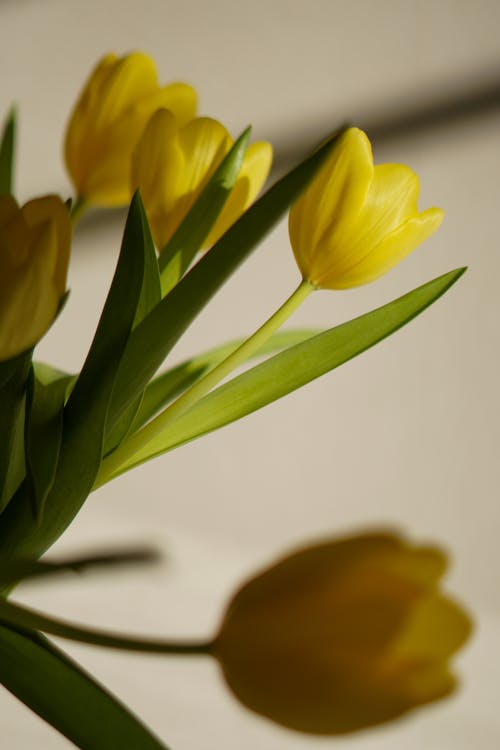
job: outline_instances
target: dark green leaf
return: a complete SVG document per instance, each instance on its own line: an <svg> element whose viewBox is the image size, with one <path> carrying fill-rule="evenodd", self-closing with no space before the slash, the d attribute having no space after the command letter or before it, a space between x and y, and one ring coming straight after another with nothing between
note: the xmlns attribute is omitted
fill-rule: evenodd
<svg viewBox="0 0 500 750"><path fill-rule="evenodd" d="M4 126L0 143L0 195L12 194L13 192L14 151L15 153L17 122L16 111L13 107L8 116Z"/></svg>
<svg viewBox="0 0 500 750"><path fill-rule="evenodd" d="M25 473L24 450L24 425L27 382L31 364L31 351L1 364L0 375L4 381L0 388L0 513L7 506L17 488L22 481Z"/></svg>
<svg viewBox="0 0 500 750"><path fill-rule="evenodd" d="M30 380L25 437L27 482L31 492L33 511L37 519L41 519L46 499L54 481L60 451L63 426L63 413L66 397L73 380L73 376L62 374L57 378L53 378L51 373L46 383L34 372Z"/></svg>
<svg viewBox="0 0 500 750"><path fill-rule="evenodd" d="M145 212L143 212L144 269L143 283L139 303L134 321L134 329L161 300L161 284L160 280L158 262L148 221ZM109 430L107 424L104 447L104 455L121 443L129 431L142 401L143 394L140 394L128 407L117 422L115 422Z"/></svg>
<svg viewBox="0 0 500 750"><path fill-rule="evenodd" d="M18 630L0 625L0 682L10 691L41 717L83 750L165 750L165 746L122 704L80 668L76 663L44 637L34 632Z"/></svg>

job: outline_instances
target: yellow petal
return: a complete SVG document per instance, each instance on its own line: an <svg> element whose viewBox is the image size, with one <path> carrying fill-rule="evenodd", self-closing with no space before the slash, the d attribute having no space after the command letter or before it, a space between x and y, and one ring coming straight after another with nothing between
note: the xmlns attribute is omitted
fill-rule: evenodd
<svg viewBox="0 0 500 750"><path fill-rule="evenodd" d="M133 53L122 58L111 55L104 58L91 75L77 104L67 130L65 151L67 166L79 196L84 198L86 202L106 206L122 205L130 201L130 162L133 150L151 115L160 107L167 107L184 123L195 115L196 95L193 89L186 84L176 83L160 88L154 63L148 56L142 53Z"/></svg>
<svg viewBox="0 0 500 750"><path fill-rule="evenodd" d="M205 242L206 247L212 246L254 201L268 177L272 161L272 147L270 143L264 142L258 142L250 145L246 152L242 166L236 182L225 204L223 209Z"/></svg>
<svg viewBox="0 0 500 750"><path fill-rule="evenodd" d="M166 230L159 248L163 247L180 224L215 171L232 145L232 140L229 134L222 124L210 118L196 118L179 130L178 137L179 148L183 156L183 168L176 173L167 171L167 165L163 162L162 169L165 176L165 182L172 182L175 186L175 199L170 206L164 205L163 210Z"/></svg>
<svg viewBox="0 0 500 750"><path fill-rule="evenodd" d="M161 88L148 97L141 98L134 106L134 111L145 123L157 109L168 109L175 117L179 126L184 125L195 117L197 105L197 96L195 91L190 85L183 83L174 83Z"/></svg>
<svg viewBox="0 0 500 750"><path fill-rule="evenodd" d="M5 196L0 198L0 360L9 359L34 345L51 325L65 289L70 243L70 220L68 211L58 196L47 196L31 201L20 210L12 198Z"/></svg>
<svg viewBox="0 0 500 750"><path fill-rule="evenodd" d="M372 251L386 236L409 218L417 214L417 203L419 188L418 177L412 170L404 165L394 164L385 164L375 167L373 177L363 203L358 212L333 223L330 230L325 232L318 245L317 255L326 254L333 248L332 258L335 264L336 274L342 276L366 257L370 255Z"/></svg>
<svg viewBox="0 0 500 750"><path fill-rule="evenodd" d="M71 225L68 210L59 197L54 195L48 195L28 202L21 210L29 228L33 229L38 225L50 222L55 234L53 238L57 249L54 265L51 271L55 287L61 299L66 289L66 280L70 255L71 233Z"/></svg>
<svg viewBox="0 0 500 750"><path fill-rule="evenodd" d="M164 246L175 230L178 224L178 218L174 213L174 208L183 188L183 180L182 176L185 166L185 159L178 140L178 123L172 113L166 110L158 110L151 118L134 152L132 159L132 190L140 188L142 198L146 207L155 244L160 248Z"/></svg>
<svg viewBox="0 0 500 750"><path fill-rule="evenodd" d="M321 280L321 285L326 288L337 289L345 289L368 283L376 279L390 270L433 234L438 229L444 217L444 212L437 208L431 208L408 220L382 240L372 251L350 269Z"/></svg>
<svg viewBox="0 0 500 750"><path fill-rule="evenodd" d="M350 224L357 216L362 206L373 177L373 159L369 140L363 132L355 128L350 128L340 138L324 166L300 199L292 207L289 217L289 231L292 247L299 267L304 277L315 283L317 267L324 268L324 260L318 257L316 250L324 235L332 231L332 227L339 223L341 227L346 226L348 231Z"/></svg>
<svg viewBox="0 0 500 750"><path fill-rule="evenodd" d="M435 593L419 600L414 608L404 630L391 648L391 659L397 660L424 661L440 660L444 662L464 644L469 637L472 629L471 621L462 608L449 599Z"/></svg>
<svg viewBox="0 0 500 750"><path fill-rule="evenodd" d="M32 250L30 261L10 274L8 290L3 289L0 305L0 360L7 360L34 345L43 335L55 317L60 297L52 277L52 272L56 264L57 243L55 226L49 222L40 227Z"/></svg>

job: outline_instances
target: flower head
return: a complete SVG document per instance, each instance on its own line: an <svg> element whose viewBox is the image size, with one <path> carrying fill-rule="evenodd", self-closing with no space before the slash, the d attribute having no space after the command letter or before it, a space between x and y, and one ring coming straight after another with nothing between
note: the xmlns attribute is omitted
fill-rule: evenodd
<svg viewBox="0 0 500 750"><path fill-rule="evenodd" d="M234 141L224 126L216 120L207 117L197 118L183 125L172 113L163 108L154 114L146 127L134 153L132 167L132 189L140 188L157 249L162 249L174 233L232 146ZM272 158L272 149L269 143L262 142L249 145L236 183L206 241L204 246L209 247L220 237L254 200L268 175Z"/></svg>
<svg viewBox="0 0 500 750"><path fill-rule="evenodd" d="M66 287L66 278L69 259L71 231L68 210L58 196L45 196L29 202L20 209L12 196L0 196L0 360L10 359L34 345L43 335L50 326L56 314Z"/></svg>
<svg viewBox="0 0 500 750"><path fill-rule="evenodd" d="M133 150L147 122L155 110L161 107L168 107L182 123L194 117L196 109L196 94L191 86L181 83L174 83L160 88L154 63L146 54L136 52L120 58L113 54L106 55L97 65L87 82L72 113L66 134L65 147L66 164L79 197L88 203L104 206L117 206L126 204L130 199L130 161Z"/></svg>
<svg viewBox="0 0 500 750"><path fill-rule="evenodd" d="M461 608L440 593L438 583L447 562L442 552L432 547L413 547L393 534L372 534L343 539L304 549L285 558L244 585L233 599L225 616L214 646L230 688L243 703L258 713L290 728L316 734L346 733L393 719L415 707L443 697L453 691L455 680L448 668L448 659L465 641L470 631L470 622Z"/></svg>
<svg viewBox="0 0 500 750"><path fill-rule="evenodd" d="M295 257L303 277L319 288L344 289L371 282L388 271L437 230L445 214L438 208L431 208L419 213L417 206L419 183L417 175L407 166L398 164L385 164L374 166L370 142L363 131L351 127L342 134L324 166L305 192L292 208L289 217L289 234Z"/></svg>

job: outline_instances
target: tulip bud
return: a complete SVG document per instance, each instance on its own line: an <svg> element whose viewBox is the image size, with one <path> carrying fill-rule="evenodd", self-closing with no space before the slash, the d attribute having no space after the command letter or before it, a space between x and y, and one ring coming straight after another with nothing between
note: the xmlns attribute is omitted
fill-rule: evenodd
<svg viewBox="0 0 500 750"><path fill-rule="evenodd" d="M408 167L398 164L385 164L374 166L370 142L363 131L351 127L342 134L322 169L305 192L292 208L289 217L289 235L296 260L303 277L317 288L334 289L345 289L369 283L388 271L437 230L445 214L440 208L431 208L419 213L417 207L419 184L418 176Z"/></svg>
<svg viewBox="0 0 500 750"><path fill-rule="evenodd" d="M20 209L12 196L0 196L0 361L10 359L33 346L45 333L53 321L66 288L66 277L69 260L71 233L70 220L67 208L58 196L47 196L30 201Z"/></svg>
<svg viewBox="0 0 500 750"><path fill-rule="evenodd" d="M120 58L113 54L106 55L97 65L87 82L72 113L66 134L65 147L66 164L80 201L101 206L117 206L127 204L131 198L130 185L130 163L132 152L148 120L156 109L167 106L183 124L194 116L196 109L196 94L193 88L183 83L176 83L160 88L154 63L146 54L136 52Z"/></svg>
<svg viewBox="0 0 500 750"><path fill-rule="evenodd" d="M159 110L151 118L135 150L132 165L132 189L140 188L142 198L147 212L156 246L161 250L174 233L232 146L234 141L224 126L216 120L209 118L197 118L184 125L168 110ZM205 242L205 247L211 246L237 219L254 200L268 176L272 159L272 149L270 143L261 142L249 145L236 183Z"/></svg>
<svg viewBox="0 0 500 750"><path fill-rule="evenodd" d="M304 549L283 559L245 584L231 601L212 649L222 665L227 683L238 699L252 710L290 728L313 734L333 735L350 732L394 719L415 707L442 698L455 688L455 680L448 667L449 658L467 639L471 628L470 621L462 609L439 591L438 584L447 562L443 553L432 547L415 547L393 534L368 534L325 543Z"/></svg>

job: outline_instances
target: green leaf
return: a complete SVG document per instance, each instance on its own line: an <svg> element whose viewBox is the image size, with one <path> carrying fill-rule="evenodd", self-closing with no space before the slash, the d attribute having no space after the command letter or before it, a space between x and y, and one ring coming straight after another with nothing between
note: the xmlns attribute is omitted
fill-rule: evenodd
<svg viewBox="0 0 500 750"><path fill-rule="evenodd" d="M11 692L42 718L50 724L82 750L110 750L115 747L124 750L165 750L165 746L122 704L80 668L76 663L44 637L35 632L25 632L8 627L0 626L0 682Z"/></svg>
<svg viewBox="0 0 500 750"><path fill-rule="evenodd" d="M337 135L268 190L225 234L197 263L137 327L130 338L118 375L109 414L110 426L144 389L173 347L193 320L218 290L280 219L293 201L297 198L322 165L336 142Z"/></svg>
<svg viewBox="0 0 500 750"><path fill-rule="evenodd" d="M169 402L189 387L211 369L228 356L242 344L245 339L237 339L183 362L154 379L148 386L145 391L143 400L130 431L132 433L144 424ZM270 337L264 346L259 349L253 356L259 357L288 347L310 337L319 331L310 329L296 329L277 333Z"/></svg>
<svg viewBox="0 0 500 750"><path fill-rule="evenodd" d="M24 482L1 516L0 531L0 549L5 556L36 558L55 541L71 522L91 490L101 462L105 428L109 404L117 373L142 298L147 249L145 238L145 213L137 194L131 203L116 271L107 298L87 359L64 408L63 429L59 459L53 484L45 503L43 518L39 524L32 513L28 481Z"/></svg>
<svg viewBox="0 0 500 750"><path fill-rule="evenodd" d="M464 272L463 268L450 272L375 310L313 337L278 354L214 390L168 426L118 471L115 476L138 464L236 420L276 400L344 363L392 334L419 314L446 292Z"/></svg>
<svg viewBox="0 0 500 750"><path fill-rule="evenodd" d="M0 143L0 195L13 194L13 181L14 155L16 139L17 123L17 117L15 108L12 108L7 118L4 126Z"/></svg>
<svg viewBox="0 0 500 750"><path fill-rule="evenodd" d="M27 579L52 577L61 573L74 572L80 573L89 568L102 567L107 570L111 567L134 563L151 563L159 558L150 548L137 548L127 550L88 556L82 556L62 560L55 562L14 559L4 560L0 554L0 590L4 590L21 581Z"/></svg>
<svg viewBox="0 0 500 750"><path fill-rule="evenodd" d="M25 439L27 483L31 493L31 501L35 517L40 520L42 515L46 499L54 482L61 444L63 428L63 414L66 397L73 380L71 375L61 374L57 377L52 377L57 371L49 374L49 382L45 382L33 371L28 392L28 402Z"/></svg>
<svg viewBox="0 0 500 750"><path fill-rule="evenodd" d="M32 352L30 351L7 362L1 363L0 374L0 434L0 513L7 506L22 480L25 473L24 450L24 428L26 392Z"/></svg>
<svg viewBox="0 0 500 750"><path fill-rule="evenodd" d="M139 303L134 320L134 328L142 321L161 300L161 285L157 258L147 216L143 211L144 272L143 281ZM133 422L142 402L143 394L141 393L128 407L121 416L119 420L113 423L110 429L107 423L104 447L104 455L121 443L130 431Z"/></svg>
<svg viewBox="0 0 500 750"><path fill-rule="evenodd" d="M247 128L234 144L166 246L161 251L159 262L163 295L167 294L184 274L200 249L223 208L239 174L248 145L251 128Z"/></svg>
<svg viewBox="0 0 500 750"><path fill-rule="evenodd" d="M146 639L133 636L105 632L93 628L83 627L54 618L27 608L23 606L0 600L0 622L25 629L35 629L64 638L101 647L145 653L168 654L185 654L193 655L206 654L210 652L210 642L186 643L181 644L170 641L160 640L150 638Z"/></svg>

